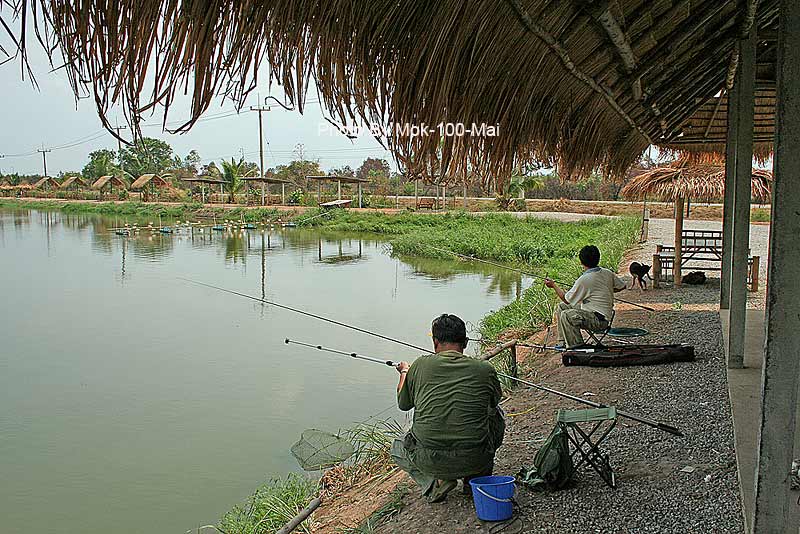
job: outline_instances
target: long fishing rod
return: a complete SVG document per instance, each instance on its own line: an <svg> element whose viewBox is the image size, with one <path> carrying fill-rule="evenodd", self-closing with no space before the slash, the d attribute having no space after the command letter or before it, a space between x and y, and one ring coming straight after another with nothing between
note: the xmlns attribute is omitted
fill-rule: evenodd
<svg viewBox="0 0 800 534"><path fill-rule="evenodd" d="M334 353L354 358L381 364L392 367L396 367L397 363L390 360L385 360L358 354L354 352L347 352L321 346L322 345L314 345L287 338L283 341L287 344L294 344L316 349L322 351Z"/></svg>
<svg viewBox="0 0 800 534"><path fill-rule="evenodd" d="M596 408L607 408L608 405L592 401L538 384L499 372L496 374L502 377L525 385L529 387L543 391L583 404ZM683 436L683 433L677 428L668 424L632 414L621 410L617 410L618 416L630 419L661 430L677 436ZM288 338L284 340L286 344L295 344L324 351L353 357L380 364L394 366L394 362L374 358L317 345L295 341ZM433 353L433 351L422 349L429 353Z"/></svg>
<svg viewBox="0 0 800 534"><path fill-rule="evenodd" d="M509 266L470 256L458 253L453 251L432 246L432 245L423 244L423 246L464 259L482 263L509 270L528 276L537 280L543 281L547 278L559 284L568 288L574 284L564 282L548 277L542 277L533 273ZM650 311L655 312L656 310L647 306L615 297L617 301L638 307Z"/></svg>
<svg viewBox="0 0 800 534"><path fill-rule="evenodd" d="M434 354L431 350L387 336L361 328L302 310L231 290L183 278L178 278L185 281L249 299L254 301L268 304L350 329L427 353ZM603 405L550 388L530 382L508 375L497 373L503 377L552 394L594 407L605 407ZM646 424L678 436L683 436L680 430L670 425L630 414L617 410L618 415ZM385 365L391 365L386 360L358 355L353 356L354 352L334 351L337 353ZM328 349L319 345L306 344L304 345L323 351L332 352L336 349ZM301 343L286 339L287 343Z"/></svg>
<svg viewBox="0 0 800 534"><path fill-rule="evenodd" d="M178 279L191 283L235 295L297 313L323 321L370 335L415 349L430 352L425 349L403 341L376 333L326 317L268 300L209 284L180 277Z"/></svg>

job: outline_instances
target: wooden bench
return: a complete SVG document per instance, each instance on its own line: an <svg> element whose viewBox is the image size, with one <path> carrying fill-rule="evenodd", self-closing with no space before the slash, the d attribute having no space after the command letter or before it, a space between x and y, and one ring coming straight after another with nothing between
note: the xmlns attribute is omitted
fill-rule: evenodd
<svg viewBox="0 0 800 534"><path fill-rule="evenodd" d="M682 230L682 240L681 269L689 267L695 270L706 271L721 271L722 256L723 252L722 243L722 232L714 230ZM653 256L653 272L654 286L658 287L660 281L667 280L674 267L675 247L671 245L656 244L656 252ZM760 256L753 256L748 258L748 269L747 282L749 290L754 292L758 291L760 260ZM706 263L719 263L721 266L708 265Z"/></svg>
<svg viewBox="0 0 800 534"><path fill-rule="evenodd" d="M426 209L433 210L435 205L435 199L431 197L422 197L417 200L416 209Z"/></svg>
<svg viewBox="0 0 800 534"><path fill-rule="evenodd" d="M349 199L342 199L340 200L336 200L323 203L319 204L319 206L326 209L337 208L345 208L350 206L353 200Z"/></svg>

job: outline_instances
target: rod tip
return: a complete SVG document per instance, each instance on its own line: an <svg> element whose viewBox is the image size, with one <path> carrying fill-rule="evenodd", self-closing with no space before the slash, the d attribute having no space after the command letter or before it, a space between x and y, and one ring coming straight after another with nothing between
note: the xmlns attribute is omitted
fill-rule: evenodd
<svg viewBox="0 0 800 534"><path fill-rule="evenodd" d="M289 338L285 338L284 342L286 343L284 344L288 344L290 343L290 339Z"/></svg>

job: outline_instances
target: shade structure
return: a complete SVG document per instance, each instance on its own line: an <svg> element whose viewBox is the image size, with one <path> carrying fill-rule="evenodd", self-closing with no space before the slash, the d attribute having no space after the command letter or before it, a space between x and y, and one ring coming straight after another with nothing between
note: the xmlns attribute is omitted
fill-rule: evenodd
<svg viewBox="0 0 800 534"><path fill-rule="evenodd" d="M325 181L336 182L338 186L337 189L337 198L341 201L341 184L346 183L357 184L358 203L358 207L362 208L362 185L370 182L368 180L351 176L323 175L311 175L306 177L307 179L317 181L318 185L318 203L321 203L321 184Z"/></svg>
<svg viewBox="0 0 800 534"><path fill-rule="evenodd" d="M710 158L713 163L690 163L688 156L677 161L652 169L637 176L620 191L623 198L648 200L675 201L675 254L673 262L673 278L676 285L681 285L682 238L684 202L688 199L698 199L709 200L720 199L724 196L725 182L725 169L718 159ZM752 196L765 200L771 196L772 173L761 169L753 169L751 181Z"/></svg>
<svg viewBox="0 0 800 534"><path fill-rule="evenodd" d="M167 181L162 177L156 174L146 174L141 176L132 183L130 187L131 190L138 190L142 189L146 186L150 185L156 187L168 187L169 185Z"/></svg>
<svg viewBox="0 0 800 534"><path fill-rule="evenodd" d="M725 176L724 165L708 164L688 164L683 160L668 165L656 167L637 176L624 187L619 194L625 198L636 200L649 200L673 201L681 198L685 199L714 200L720 199L724 196ZM751 183L753 197L766 201L771 195L772 172L761 169L753 169Z"/></svg>
<svg viewBox="0 0 800 534"><path fill-rule="evenodd" d="M184 178L183 181L192 184L200 184L201 198L201 202L205 205L205 185L214 186L219 184L221 191L223 186L226 182L220 179L212 178L208 176L197 176L199 177Z"/></svg>
<svg viewBox="0 0 800 534"><path fill-rule="evenodd" d="M60 189L67 189L71 187L84 187L84 188L88 186L87 182L77 175L73 175L65 179L60 185Z"/></svg>
<svg viewBox="0 0 800 534"><path fill-rule="evenodd" d="M32 189L37 189L58 188L59 184L54 178L45 176L41 178L36 182L32 185Z"/></svg>
<svg viewBox="0 0 800 534"><path fill-rule="evenodd" d="M127 187L127 184L120 178L115 176L109 175L105 175L97 179L91 186L92 189L99 190L103 189L106 185L110 184L112 188L116 187L119 189L123 189Z"/></svg>
<svg viewBox="0 0 800 534"><path fill-rule="evenodd" d="M285 91L286 98L302 112L308 87L315 85L332 120L347 127L364 120L389 132L382 136L403 167L423 173L441 172L460 184L460 175L474 170L488 181L507 182L517 164L537 161L558 162L561 175L580 175L599 168L620 175L656 140L673 138L698 106L732 83L738 59L734 52L738 39L754 25L760 34L776 28L780 0L761 0L751 16L742 1L687 2L555 2L540 0L437 4L434 9L423 2L390 0L325 2L274 0L268 2L220 3L197 1L185 10L163 1L122 0L116 4L122 16L108 17L106 1L88 0L73 8L71 3L39 0L48 30L44 44L53 56L71 58L64 66L77 94L94 91L102 114L109 114L115 104L126 107L130 118L158 103L168 107L188 86L192 96L192 117L177 129L189 129L221 92L239 102L257 86L255 75L266 63ZM403 128L442 125L455 130L415 136ZM114 37L114 46L90 46L98 27ZM484 134L458 135L461 121L482 130ZM486 127L498 127L497 135L487 135ZM214 28L213 39L202 29Z"/></svg>

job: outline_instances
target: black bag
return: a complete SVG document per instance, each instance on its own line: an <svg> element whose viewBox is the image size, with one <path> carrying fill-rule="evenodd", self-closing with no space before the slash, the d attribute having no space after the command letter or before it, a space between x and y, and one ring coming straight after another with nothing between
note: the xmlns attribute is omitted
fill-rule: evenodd
<svg viewBox="0 0 800 534"><path fill-rule="evenodd" d="M706 280L706 275L701 271L694 271L689 273L682 277L682 283L692 285L701 285L705 284Z"/></svg>

